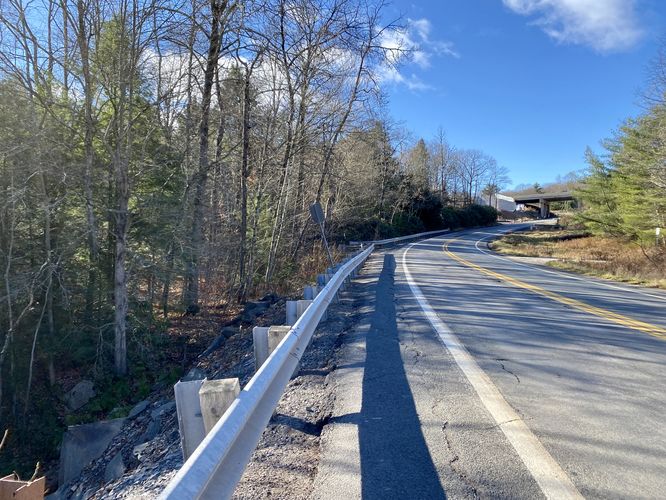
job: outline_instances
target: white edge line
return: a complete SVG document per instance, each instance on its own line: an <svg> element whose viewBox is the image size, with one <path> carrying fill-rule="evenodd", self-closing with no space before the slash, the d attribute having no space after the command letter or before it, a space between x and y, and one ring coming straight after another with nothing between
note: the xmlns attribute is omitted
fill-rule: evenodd
<svg viewBox="0 0 666 500"><path fill-rule="evenodd" d="M615 285L590 277L585 277L573 276L569 274L552 270L546 269L542 267L520 262L492 251L487 251L482 249L478 246L480 242L488 240L490 238L497 237L515 232L511 230L501 231L494 234L488 235L476 241L475 248L482 253L500 260L504 260L511 263L534 270L563 277L574 280L592 283L608 288L615 289L627 292L631 292L664 301L665 297L649 293L637 288L629 286L621 286Z"/></svg>
<svg viewBox="0 0 666 500"><path fill-rule="evenodd" d="M402 256L402 266L409 286L424 314L453 358L476 392L484 405L515 450L546 497L554 499L579 499L583 498L566 473L552 457L522 419L507 402L494 384L477 363L450 328L441 320L413 280L407 265L407 252L419 242L408 245Z"/></svg>

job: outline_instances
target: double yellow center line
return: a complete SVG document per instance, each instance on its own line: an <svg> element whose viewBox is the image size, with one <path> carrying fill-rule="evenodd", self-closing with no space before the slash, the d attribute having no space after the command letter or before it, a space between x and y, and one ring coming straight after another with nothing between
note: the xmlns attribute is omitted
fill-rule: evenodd
<svg viewBox="0 0 666 500"><path fill-rule="evenodd" d="M646 333L661 339L666 339L666 329L658 326L637 320L600 308L585 303L550 291L540 287L488 269L473 263L455 254L449 250L449 245L457 240L451 240L444 245L443 249L446 255L458 262L477 271L515 286L549 298L555 301L603 318L607 320L626 327Z"/></svg>

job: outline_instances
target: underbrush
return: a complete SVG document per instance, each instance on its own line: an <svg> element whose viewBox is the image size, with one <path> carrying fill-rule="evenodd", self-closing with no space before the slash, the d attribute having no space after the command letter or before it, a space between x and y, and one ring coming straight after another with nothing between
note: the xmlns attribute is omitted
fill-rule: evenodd
<svg viewBox="0 0 666 500"><path fill-rule="evenodd" d="M556 259L548 264L554 267L603 278L655 287L666 288L666 252L642 248L632 241L615 238L592 235L584 231L576 230L561 230L559 231L539 231L506 235L489 246L494 250L503 254L532 257L544 257Z"/></svg>
<svg viewBox="0 0 666 500"><path fill-rule="evenodd" d="M493 207L478 205L470 205L464 208L448 206L443 206L437 199L437 203L422 203L414 207L411 212L397 212L391 221L381 221L376 218L360 216L347 219L343 222L334 220L330 229L330 239L341 244L351 241L366 241L398 237L428 231L444 229L458 229L494 225L497 221L499 214Z"/></svg>

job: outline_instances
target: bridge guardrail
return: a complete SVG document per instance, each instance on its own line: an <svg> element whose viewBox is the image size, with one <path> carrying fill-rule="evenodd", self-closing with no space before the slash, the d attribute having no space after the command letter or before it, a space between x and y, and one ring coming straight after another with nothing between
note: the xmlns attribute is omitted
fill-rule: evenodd
<svg viewBox="0 0 666 500"><path fill-rule="evenodd" d="M322 316L345 280L364 263L376 246L372 244L342 265L262 366L258 370L228 409L170 482L159 498L164 500L209 499L230 498L266 427L281 396L308 344Z"/></svg>

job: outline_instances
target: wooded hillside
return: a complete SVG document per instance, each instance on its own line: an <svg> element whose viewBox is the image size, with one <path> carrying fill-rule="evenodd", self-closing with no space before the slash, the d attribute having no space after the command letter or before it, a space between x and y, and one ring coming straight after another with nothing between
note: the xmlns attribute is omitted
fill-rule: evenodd
<svg viewBox="0 0 666 500"><path fill-rule="evenodd" d="M384 116L381 69L397 64L410 53L386 41L402 27L382 20L383 2L361 0L172 1L168 0L48 0L37 4L8 0L0 7L0 267L0 414L3 427L12 428L10 454L19 441L39 443L33 456L54 450L61 435L44 429L60 429L61 377L120 377L146 369L145 359L159 348L159 336L172 314L197 314L200 308L225 302L241 302L260 292L274 289L299 270L299 257L320 251L316 227L309 221L308 206L317 200L325 207L327 228L334 242L400 234L452 224L471 225L485 222L479 211L442 212L443 205L468 206L482 193L493 194L506 182L506 172L481 151L456 151L439 132L437 140L412 142Z"/></svg>

